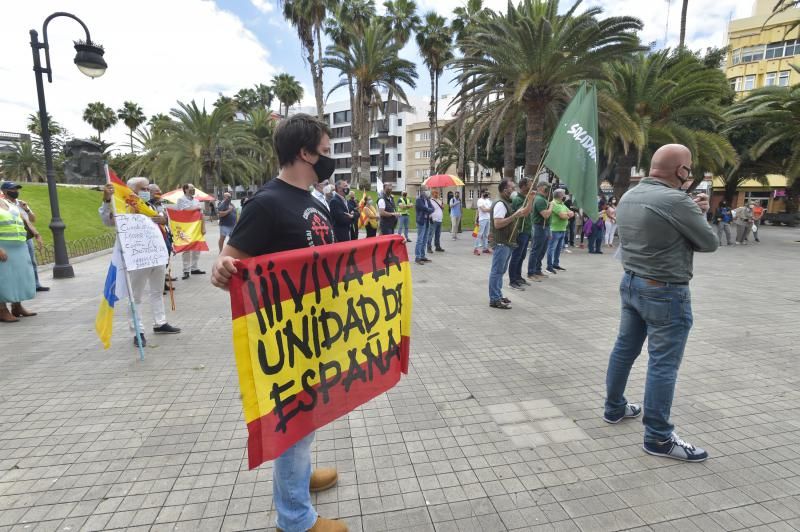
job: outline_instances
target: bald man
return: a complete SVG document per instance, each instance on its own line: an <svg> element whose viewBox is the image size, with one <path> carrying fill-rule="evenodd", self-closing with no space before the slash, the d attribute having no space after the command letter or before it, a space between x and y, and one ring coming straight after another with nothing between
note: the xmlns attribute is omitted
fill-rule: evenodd
<svg viewBox="0 0 800 532"><path fill-rule="evenodd" d="M606 376L607 395L604 416L606 422L615 424L627 418L637 418L642 412L641 406L626 401L624 392L632 366L647 338L649 355L644 401L644 419L645 431L643 448L648 454L691 462L702 462L708 457L707 452L686 442L678 437L670 420L670 413L678 371L693 321L689 285L692 275L693 252L715 252L720 241L704 216L709 207L708 198L702 194L692 197L682 190L691 180L692 154L686 146L672 144L661 147L652 157L650 174L622 197L617 210L617 218L624 273L620 287L622 311L618 337L611 353Z"/></svg>

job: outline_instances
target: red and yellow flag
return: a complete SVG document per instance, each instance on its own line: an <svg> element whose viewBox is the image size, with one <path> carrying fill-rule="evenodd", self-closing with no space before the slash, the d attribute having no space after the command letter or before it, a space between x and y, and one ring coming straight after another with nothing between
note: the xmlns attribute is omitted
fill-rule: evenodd
<svg viewBox="0 0 800 532"><path fill-rule="evenodd" d="M108 167L108 175L109 181L114 187L114 194L113 199L114 203L115 213L120 214L127 214L138 213L153 217L159 215L156 211L134 193L125 183L120 180L112 169Z"/></svg>
<svg viewBox="0 0 800 532"><path fill-rule="evenodd" d="M327 424L394 386L408 370L412 299L411 272L402 236L393 235L277 253L240 261L230 285L234 347L248 436L248 456L250 469L279 456L288 448L314 430Z"/></svg>
<svg viewBox="0 0 800 532"><path fill-rule="evenodd" d="M359 208L359 214L360 212L358 223L359 227L364 227L368 221L368 217L365 211L365 207L367 199L367 194L365 190L362 197L362 198L358 206Z"/></svg>
<svg viewBox="0 0 800 532"><path fill-rule="evenodd" d="M199 210L184 210L168 209L169 217L169 223L173 238L173 249L176 254L185 251L208 251L209 249L202 231L202 212Z"/></svg>

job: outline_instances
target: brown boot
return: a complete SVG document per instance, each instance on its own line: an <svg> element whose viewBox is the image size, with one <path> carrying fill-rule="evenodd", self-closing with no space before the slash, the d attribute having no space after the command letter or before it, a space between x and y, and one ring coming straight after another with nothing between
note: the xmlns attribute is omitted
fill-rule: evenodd
<svg viewBox="0 0 800 532"><path fill-rule="evenodd" d="M18 303L12 303L11 312L13 316L20 317L30 317L38 315L36 312L29 312L23 307L21 303L17 302Z"/></svg>
<svg viewBox="0 0 800 532"><path fill-rule="evenodd" d="M335 468L320 468L313 471L311 476L309 490L314 493L329 489L336 485L338 478L338 474Z"/></svg>
<svg viewBox="0 0 800 532"><path fill-rule="evenodd" d="M10 323L19 321L19 319L15 318L4 303L0 307L0 322Z"/></svg>
<svg viewBox="0 0 800 532"><path fill-rule="evenodd" d="M308 532L348 532L349 528L344 522L337 520L333 520L319 517L313 526ZM283 532L279 527L276 532Z"/></svg>

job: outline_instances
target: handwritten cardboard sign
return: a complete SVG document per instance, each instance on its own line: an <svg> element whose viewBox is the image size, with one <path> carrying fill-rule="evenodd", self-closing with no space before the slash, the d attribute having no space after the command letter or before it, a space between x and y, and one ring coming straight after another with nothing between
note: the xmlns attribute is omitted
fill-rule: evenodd
<svg viewBox="0 0 800 532"><path fill-rule="evenodd" d="M115 218L126 269L132 271L155 266L166 265L168 261L168 256L164 239L159 228L149 217L139 214L117 214Z"/></svg>

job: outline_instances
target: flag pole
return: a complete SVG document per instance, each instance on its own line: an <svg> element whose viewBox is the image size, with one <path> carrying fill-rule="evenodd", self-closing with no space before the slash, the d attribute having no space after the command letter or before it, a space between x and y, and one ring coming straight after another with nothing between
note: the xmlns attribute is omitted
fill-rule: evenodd
<svg viewBox="0 0 800 532"><path fill-rule="evenodd" d="M137 341L137 345L140 356L140 361L144 361L144 355L142 335L139 325L138 315L133 297L133 293L128 270L125 264L124 253L118 253L123 266L124 275L125 279L128 298ZM107 181L107 185L111 183L110 175L108 169L107 161L104 166ZM112 197L111 205L113 214L116 219L116 202ZM115 231L117 238L117 242L119 242L119 231L115 221Z"/></svg>
<svg viewBox="0 0 800 532"><path fill-rule="evenodd" d="M520 224L525 222L522 218L518 218L514 223L514 225L510 238L511 243L515 241L521 226ZM544 166L544 161L549 151L549 145L544 151L542 155L536 171L533 180L537 178ZM529 202L532 194L535 195L537 182L534 182L530 187L521 208L525 208Z"/></svg>

